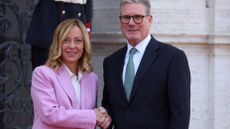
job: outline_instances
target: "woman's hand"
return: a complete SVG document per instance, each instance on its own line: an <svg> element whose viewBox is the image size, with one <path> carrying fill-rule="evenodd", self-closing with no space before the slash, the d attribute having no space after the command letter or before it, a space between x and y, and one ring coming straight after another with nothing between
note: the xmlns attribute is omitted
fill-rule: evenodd
<svg viewBox="0 0 230 129"><path fill-rule="evenodd" d="M108 114L105 108L101 107L94 109L96 116L96 125L102 128L103 129L107 129L111 123L112 119L111 121L111 118Z"/></svg>

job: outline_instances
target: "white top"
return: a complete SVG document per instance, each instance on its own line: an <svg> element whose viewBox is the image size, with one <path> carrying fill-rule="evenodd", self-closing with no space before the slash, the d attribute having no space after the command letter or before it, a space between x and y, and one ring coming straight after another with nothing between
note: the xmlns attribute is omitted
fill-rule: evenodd
<svg viewBox="0 0 230 129"><path fill-rule="evenodd" d="M81 97L81 92L80 81L83 76L82 77L82 73L83 72L79 71L77 76L71 72L69 68L64 64L63 64L66 69L68 73L71 78L73 87L74 87L75 92L77 100L77 104L78 102L80 109L81 107L81 101L80 103Z"/></svg>
<svg viewBox="0 0 230 129"><path fill-rule="evenodd" d="M86 4L87 0L55 0L53 1L58 1L70 3L79 4Z"/></svg>
<svg viewBox="0 0 230 129"><path fill-rule="evenodd" d="M135 71L135 75L136 73L141 61L147 46L151 39L151 35L149 34L146 38L135 46L135 47L138 51L134 54L133 59ZM125 78L125 74L128 61L129 57L129 51L130 51L132 47L129 42L128 44L127 42L127 49L126 53L125 60L123 68L123 72L122 76L123 82L124 83Z"/></svg>

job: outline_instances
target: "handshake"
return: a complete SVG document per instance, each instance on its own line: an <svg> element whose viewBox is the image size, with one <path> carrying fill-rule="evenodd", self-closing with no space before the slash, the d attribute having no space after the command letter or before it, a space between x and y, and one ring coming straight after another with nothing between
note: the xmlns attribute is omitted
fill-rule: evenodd
<svg viewBox="0 0 230 129"><path fill-rule="evenodd" d="M111 118L108 114L105 108L101 107L94 109L94 111L96 115L96 125L102 128L103 129L107 129L111 123L112 119Z"/></svg>

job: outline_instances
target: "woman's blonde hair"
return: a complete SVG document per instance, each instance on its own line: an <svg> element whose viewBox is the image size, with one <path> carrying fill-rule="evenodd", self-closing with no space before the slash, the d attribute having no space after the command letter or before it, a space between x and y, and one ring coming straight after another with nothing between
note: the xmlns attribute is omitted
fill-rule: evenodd
<svg viewBox="0 0 230 129"><path fill-rule="evenodd" d="M83 53L81 57L78 61L78 67L77 69L83 72L90 72L92 71L92 67L90 63L91 55L91 49L89 37L88 33L85 26L80 20L76 19L69 19L62 21L57 27L55 30L53 39L52 44L51 44L48 58L45 64L46 65L50 67L56 71L62 66L61 53L62 55L61 50L62 44L67 35L70 31L70 30L76 26L80 28L83 38Z"/></svg>

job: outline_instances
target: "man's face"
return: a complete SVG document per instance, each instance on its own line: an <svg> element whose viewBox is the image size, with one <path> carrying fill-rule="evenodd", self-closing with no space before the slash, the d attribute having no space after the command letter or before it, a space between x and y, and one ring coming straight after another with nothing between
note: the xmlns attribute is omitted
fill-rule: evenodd
<svg viewBox="0 0 230 129"><path fill-rule="evenodd" d="M151 15L149 16L146 15L146 9L144 5L142 4L136 3L132 3L130 4L126 4L121 7L121 15L120 24L122 32L125 37L132 46L134 46L145 38L149 33L149 29L151 25L152 21L152 17ZM131 15L130 21L127 23L123 23L122 21L122 17L127 20ZM135 16L136 18L136 19L132 17L132 16ZM143 17L143 20L139 20L142 19ZM142 17L142 18L139 17L143 16ZM138 22L141 21L140 23Z"/></svg>

